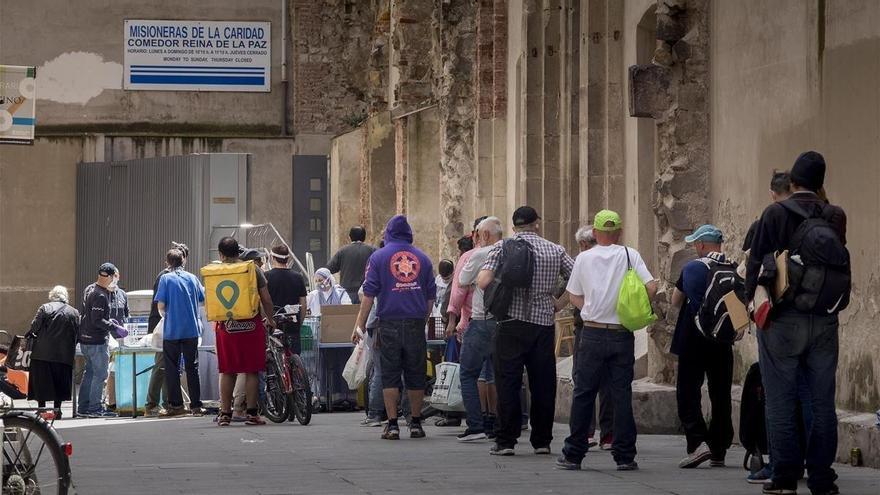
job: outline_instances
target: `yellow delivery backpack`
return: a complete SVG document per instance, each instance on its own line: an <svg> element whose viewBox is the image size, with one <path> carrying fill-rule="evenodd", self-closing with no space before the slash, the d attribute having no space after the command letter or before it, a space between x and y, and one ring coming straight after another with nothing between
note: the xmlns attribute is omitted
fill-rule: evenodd
<svg viewBox="0 0 880 495"><path fill-rule="evenodd" d="M253 318L258 314L260 301L257 285L256 268L252 261L233 263L217 263L208 265L201 268L201 274L204 279L207 319L213 321L248 320Z"/></svg>

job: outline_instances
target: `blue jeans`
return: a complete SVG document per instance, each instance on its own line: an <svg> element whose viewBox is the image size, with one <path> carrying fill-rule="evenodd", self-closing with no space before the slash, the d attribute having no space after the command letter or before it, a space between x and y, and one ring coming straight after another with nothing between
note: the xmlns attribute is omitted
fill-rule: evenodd
<svg viewBox="0 0 880 495"><path fill-rule="evenodd" d="M102 399L104 386L109 375L110 352L107 344L90 345L81 343L81 351L85 359L85 370L80 387L79 400L77 414L83 414L94 413L102 410Z"/></svg>
<svg viewBox="0 0 880 495"><path fill-rule="evenodd" d="M581 462L589 448L587 440L595 407L596 398L602 385L603 373L607 373L613 405L613 423L614 435L612 447L613 457L617 464L625 464L633 461L636 455L636 427L633 415L632 402L632 383L634 375L634 337L631 331L602 329L585 326L577 346L577 364L575 385L570 416L570 436L565 439L563 450L565 457L574 462Z"/></svg>
<svg viewBox="0 0 880 495"><path fill-rule="evenodd" d="M491 363L491 349L495 331L496 323L494 319L488 320L471 319L467 330L464 334L460 356L460 371L461 393L466 412L468 430L475 432L483 432L484 428L482 412L477 383L487 363Z"/></svg>
<svg viewBox="0 0 880 495"><path fill-rule="evenodd" d="M797 408L800 394L809 391L812 424L807 435L806 464L809 473L808 486L813 491L828 489L837 477L832 467L837 448L837 419L835 405L836 373L839 349L837 316L816 316L787 309L775 317L767 330L758 332L759 356L766 399L768 433L774 473L773 480L779 483L789 485L796 483L802 469L804 456L801 450L797 420ZM803 374L804 388L799 394L798 374Z"/></svg>

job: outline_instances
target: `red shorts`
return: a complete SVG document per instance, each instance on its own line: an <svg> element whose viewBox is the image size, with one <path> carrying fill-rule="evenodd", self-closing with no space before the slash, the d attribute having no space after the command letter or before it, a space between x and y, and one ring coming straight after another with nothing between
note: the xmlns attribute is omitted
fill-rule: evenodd
<svg viewBox="0 0 880 495"><path fill-rule="evenodd" d="M219 373L257 373L265 370L265 330L261 317L250 320L232 322L228 330L225 322L215 322L216 345Z"/></svg>

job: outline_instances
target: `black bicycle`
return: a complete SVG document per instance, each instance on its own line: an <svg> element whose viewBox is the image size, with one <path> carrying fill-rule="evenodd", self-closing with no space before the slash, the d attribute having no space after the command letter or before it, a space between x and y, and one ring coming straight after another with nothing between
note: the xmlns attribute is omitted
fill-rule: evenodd
<svg viewBox="0 0 880 495"><path fill-rule="evenodd" d="M312 415L312 391L308 373L299 355L293 353L284 341L286 337L282 331L277 330L271 333L266 332L266 365L264 398L260 401L263 414L271 421L277 423L295 419L302 425L308 425ZM285 313L283 307L274 317L278 327L295 321L296 315Z"/></svg>

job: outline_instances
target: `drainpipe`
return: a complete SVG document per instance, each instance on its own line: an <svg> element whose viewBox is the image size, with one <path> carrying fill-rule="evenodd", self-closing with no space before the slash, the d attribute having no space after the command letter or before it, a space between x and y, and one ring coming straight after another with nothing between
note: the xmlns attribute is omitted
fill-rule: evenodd
<svg viewBox="0 0 880 495"><path fill-rule="evenodd" d="M281 0L281 74L282 98L282 113L281 132L282 136L289 136L288 122L289 98L288 94L289 90L288 72L287 65L287 32L288 10L288 0Z"/></svg>

